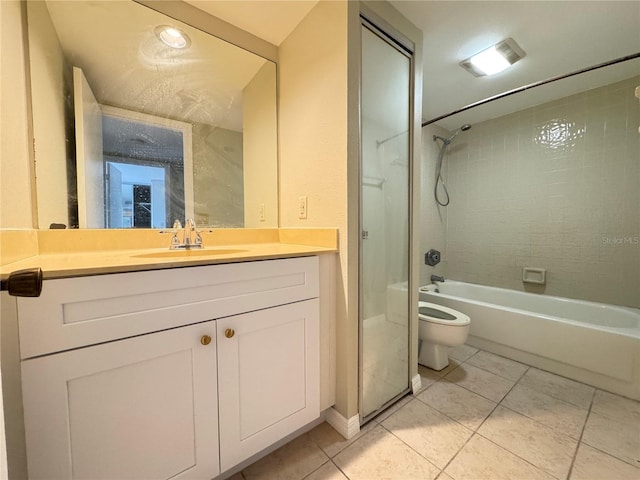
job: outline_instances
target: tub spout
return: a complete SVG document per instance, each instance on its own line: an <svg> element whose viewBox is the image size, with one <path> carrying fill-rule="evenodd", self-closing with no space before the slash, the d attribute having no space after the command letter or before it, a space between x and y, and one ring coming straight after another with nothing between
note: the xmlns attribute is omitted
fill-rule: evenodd
<svg viewBox="0 0 640 480"><path fill-rule="evenodd" d="M435 275L431 275L431 277L430 278L432 283L439 282L445 282L445 281L444 277Z"/></svg>

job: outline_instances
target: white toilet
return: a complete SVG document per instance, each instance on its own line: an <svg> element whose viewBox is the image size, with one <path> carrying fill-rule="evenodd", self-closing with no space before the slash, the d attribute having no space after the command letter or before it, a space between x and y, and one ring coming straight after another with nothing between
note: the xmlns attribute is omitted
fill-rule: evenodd
<svg viewBox="0 0 640 480"><path fill-rule="evenodd" d="M470 318L466 315L453 309L436 304L419 301L419 336L420 342L418 363L434 370L441 370L449 365L448 348L464 344L468 336L470 327Z"/></svg>

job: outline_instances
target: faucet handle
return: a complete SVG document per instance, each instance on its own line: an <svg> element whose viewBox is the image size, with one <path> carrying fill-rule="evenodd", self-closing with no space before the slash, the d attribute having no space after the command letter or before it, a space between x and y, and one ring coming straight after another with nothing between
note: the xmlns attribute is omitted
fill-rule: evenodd
<svg viewBox="0 0 640 480"><path fill-rule="evenodd" d="M172 235L170 246L171 249L179 248L181 244L180 240L178 237L178 233L182 228L181 222L177 219L173 222L173 226L171 230L159 230L161 234L171 233Z"/></svg>
<svg viewBox="0 0 640 480"><path fill-rule="evenodd" d="M203 243L203 241L199 230L196 230L195 233L194 245L197 246L204 246Z"/></svg>

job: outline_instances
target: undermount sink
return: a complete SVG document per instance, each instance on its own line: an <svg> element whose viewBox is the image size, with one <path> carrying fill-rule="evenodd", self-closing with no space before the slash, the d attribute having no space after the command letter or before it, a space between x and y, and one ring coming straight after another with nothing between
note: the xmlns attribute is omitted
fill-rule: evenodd
<svg viewBox="0 0 640 480"><path fill-rule="evenodd" d="M174 258L197 257L207 256L226 255L248 252L247 250L239 249L212 249L206 248L204 249L179 249L135 255L133 256L137 258Z"/></svg>

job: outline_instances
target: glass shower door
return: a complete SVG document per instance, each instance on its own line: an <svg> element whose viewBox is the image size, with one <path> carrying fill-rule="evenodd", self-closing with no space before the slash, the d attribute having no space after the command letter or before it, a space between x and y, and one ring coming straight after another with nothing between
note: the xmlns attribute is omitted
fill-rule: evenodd
<svg viewBox="0 0 640 480"><path fill-rule="evenodd" d="M410 142L411 56L363 19L362 27L361 102L361 195L360 289L361 414L364 419L409 389L409 299L408 284L409 276Z"/></svg>

